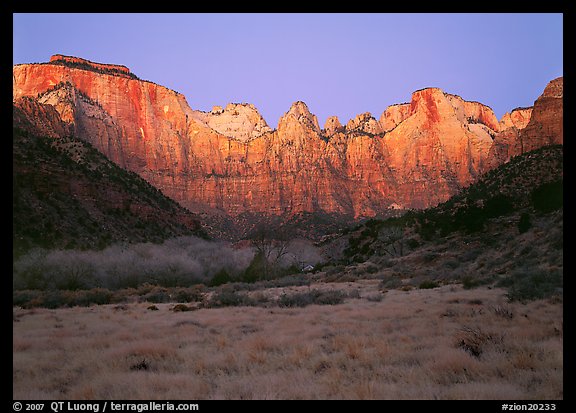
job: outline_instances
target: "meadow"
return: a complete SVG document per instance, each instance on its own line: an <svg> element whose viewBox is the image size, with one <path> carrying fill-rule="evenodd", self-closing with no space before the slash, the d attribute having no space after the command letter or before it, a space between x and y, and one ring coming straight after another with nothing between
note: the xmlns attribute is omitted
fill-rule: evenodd
<svg viewBox="0 0 576 413"><path fill-rule="evenodd" d="M340 282L272 288L248 293L254 298L266 296L268 300L326 288L346 292L341 304L296 306L234 306L177 311L177 303L136 302L55 309L13 307L13 399L452 399L563 399L563 311L561 298L555 297L527 302L509 302L504 289L485 287L465 289L460 285L446 285L431 289L383 290L378 280L359 280L355 282Z"/></svg>

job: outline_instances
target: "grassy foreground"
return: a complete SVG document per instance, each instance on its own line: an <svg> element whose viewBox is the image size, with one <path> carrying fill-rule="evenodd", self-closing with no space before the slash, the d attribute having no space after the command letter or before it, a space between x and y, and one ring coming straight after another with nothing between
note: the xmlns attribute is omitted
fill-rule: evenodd
<svg viewBox="0 0 576 413"><path fill-rule="evenodd" d="M180 312L172 311L174 303L156 303L157 312L149 308L150 302L55 309L14 309L13 358L13 399L428 399L563 399L563 308L558 299L537 300L528 303L508 302L505 290L485 287L469 290L454 286L406 291L389 290L379 299L378 280L362 280L352 283L331 283L330 288L346 291L357 290L359 298L348 298L338 305L311 305L301 308L229 307ZM310 287L288 287L292 294Z"/></svg>

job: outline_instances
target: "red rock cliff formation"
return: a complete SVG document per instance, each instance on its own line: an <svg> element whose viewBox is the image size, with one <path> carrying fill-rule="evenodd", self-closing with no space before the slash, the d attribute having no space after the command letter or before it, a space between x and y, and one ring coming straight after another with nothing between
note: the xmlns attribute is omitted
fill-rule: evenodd
<svg viewBox="0 0 576 413"><path fill-rule="evenodd" d="M485 170L489 170L509 161L511 157L551 144L563 144L563 76L551 81L546 87L543 93L535 102L533 108L518 108L509 113L505 114L500 122L500 132L496 135L488 156Z"/></svg>
<svg viewBox="0 0 576 413"><path fill-rule="evenodd" d="M73 131L69 123L63 122L58 111L53 106L40 104L35 100L29 97L15 99L13 107L13 126L24 130L29 133L52 138L56 138L71 135Z"/></svg>
<svg viewBox="0 0 576 413"><path fill-rule="evenodd" d="M71 56L67 56L59 54L51 56L50 61L51 63L58 64L58 63L67 64L85 65L97 70L107 70L116 71L122 74L130 74L130 70L125 66L121 65L109 64L104 64L92 62L86 59Z"/></svg>
<svg viewBox="0 0 576 413"><path fill-rule="evenodd" d="M518 129L523 129L527 126L532 114L533 107L529 107L527 108L518 108L514 109L510 112L505 113L499 123L500 129L501 131L511 127L515 127Z"/></svg>
<svg viewBox="0 0 576 413"><path fill-rule="evenodd" d="M389 154L388 165L394 171L398 188L398 204L404 207L414 207L423 208L446 200L460 188L469 184L475 180L485 160L492 142L491 136L494 132L479 119L470 124L459 111L461 103L437 88L427 88L413 93L408 117L383 137Z"/></svg>
<svg viewBox="0 0 576 413"><path fill-rule="evenodd" d="M521 130L525 128L530 120L532 112L532 108L517 108L504 115L499 123L500 127L500 132L496 135L489 152L487 161L484 167L484 172L493 169L504 163L509 161L512 156L518 155L523 152L522 145L519 137Z"/></svg>
<svg viewBox="0 0 576 413"><path fill-rule="evenodd" d="M40 95L41 102L52 104L71 125L79 136L89 141L116 163L137 173L191 210L211 212L218 210L233 215L249 212L269 214L289 214L320 211L356 216L372 216L392 208L422 208L446 200L460 188L474 181L483 168L499 124L490 108L475 102L469 102L434 87L415 92L410 103L389 107L378 122L368 114L359 115L344 128L336 118L327 123L326 132L321 130L315 117L303 102L296 102L280 120L276 131L271 131L253 106L244 105L216 108L209 114L191 110L183 95L156 84L107 72L99 73L80 67L69 66L65 64L18 65L13 68L14 98ZM229 126L218 117L223 115L232 121Z"/></svg>
<svg viewBox="0 0 576 413"><path fill-rule="evenodd" d="M409 116L410 110L410 103L404 103L402 104L397 104L389 106L382 114L380 118L379 122L384 132L387 132L393 129L397 126Z"/></svg>
<svg viewBox="0 0 576 413"><path fill-rule="evenodd" d="M563 144L563 77L559 77L551 81L546 87L542 95L535 101L532 114L530 121L521 133L521 138L524 152L529 151L548 144Z"/></svg>

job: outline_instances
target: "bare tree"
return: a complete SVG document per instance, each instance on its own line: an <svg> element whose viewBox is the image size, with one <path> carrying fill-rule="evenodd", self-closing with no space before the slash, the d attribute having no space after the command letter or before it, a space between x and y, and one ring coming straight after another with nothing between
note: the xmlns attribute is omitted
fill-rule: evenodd
<svg viewBox="0 0 576 413"><path fill-rule="evenodd" d="M386 254L392 257L399 257L403 256L404 250L404 239L405 237L403 228L396 226L390 226L381 228L378 234L378 239L381 244L381 251Z"/></svg>
<svg viewBox="0 0 576 413"><path fill-rule="evenodd" d="M264 225L260 225L251 235L251 242L256 251L256 256L260 256L263 262L263 273L261 278L268 278L277 273L281 259L288 253L288 247L290 241L283 231L279 230L273 231L268 227Z"/></svg>

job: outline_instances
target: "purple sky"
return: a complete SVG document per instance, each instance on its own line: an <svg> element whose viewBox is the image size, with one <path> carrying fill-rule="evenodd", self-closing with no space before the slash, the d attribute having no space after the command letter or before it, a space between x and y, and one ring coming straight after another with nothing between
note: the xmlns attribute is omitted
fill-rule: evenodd
<svg viewBox="0 0 576 413"><path fill-rule="evenodd" d="M499 118L507 111L519 106L531 106L549 81L563 74L563 14L14 14L13 64L49 61L50 55L58 53L82 57L93 61L126 65L138 76L183 93L192 108L203 110L230 102L253 102L270 126L276 127L279 117L297 100L303 100L323 125L328 116L335 115L344 123L357 114L368 111L377 118L391 104L409 101L412 91L433 85L468 100L479 101L492 107Z"/></svg>

